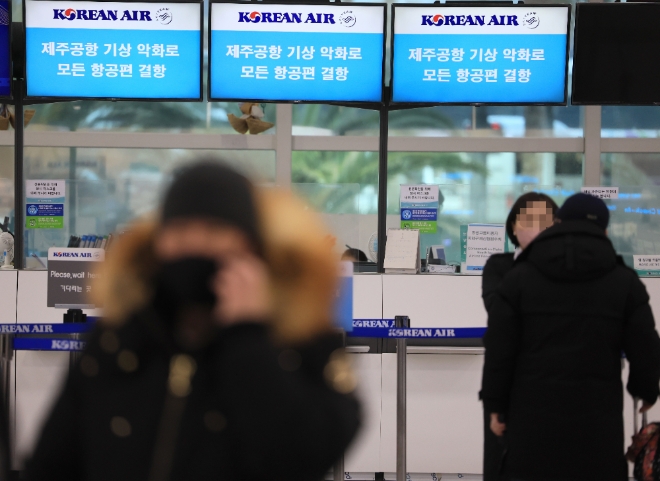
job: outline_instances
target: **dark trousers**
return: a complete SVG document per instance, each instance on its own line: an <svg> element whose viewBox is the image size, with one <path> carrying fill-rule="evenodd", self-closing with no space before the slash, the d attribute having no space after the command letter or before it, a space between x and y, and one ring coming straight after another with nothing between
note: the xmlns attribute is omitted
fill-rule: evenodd
<svg viewBox="0 0 660 481"><path fill-rule="evenodd" d="M495 435L490 428L490 414L484 410L484 448L483 481L503 481L505 478L501 474L504 452L502 440Z"/></svg>

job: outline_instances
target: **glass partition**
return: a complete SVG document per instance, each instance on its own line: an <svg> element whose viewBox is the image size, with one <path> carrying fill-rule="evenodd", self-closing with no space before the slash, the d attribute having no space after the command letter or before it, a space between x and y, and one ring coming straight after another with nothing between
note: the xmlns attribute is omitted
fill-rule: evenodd
<svg viewBox="0 0 660 481"><path fill-rule="evenodd" d="M520 153L510 152L488 153L402 153L389 153L388 178L388 203L387 228L396 228L400 227L400 186L407 184L438 184L441 193L438 220L438 229L436 234L422 234L420 256L425 257L426 247L433 245L444 245L448 263L460 263L460 226L471 223L504 223L511 207L517 198L524 193L532 191L543 192L549 195L560 205L565 198L579 191L582 185L583 153Z"/></svg>
<svg viewBox="0 0 660 481"><path fill-rule="evenodd" d="M44 257L51 246L66 246L71 235L105 235L120 231L132 220L155 211L172 172L176 168L201 158L211 159L229 164L260 184L274 184L275 174L275 156L273 151L214 151L171 149L43 148L25 148L25 178L29 180L46 179L66 179L66 199L64 209L64 229L25 229L26 257ZM30 263L35 268L41 264Z"/></svg>
<svg viewBox="0 0 660 481"><path fill-rule="evenodd" d="M601 130L601 136L611 138L656 138L660 136L660 107L656 106L603 106L601 112L602 119Z"/></svg>
<svg viewBox="0 0 660 481"><path fill-rule="evenodd" d="M322 214L327 225L336 238L337 251L341 253L350 247L361 250L371 262L376 262L378 194L378 153L372 152L294 151L292 158L292 170L293 190L308 202L310 206ZM375 271L374 268L360 265L359 269Z"/></svg>

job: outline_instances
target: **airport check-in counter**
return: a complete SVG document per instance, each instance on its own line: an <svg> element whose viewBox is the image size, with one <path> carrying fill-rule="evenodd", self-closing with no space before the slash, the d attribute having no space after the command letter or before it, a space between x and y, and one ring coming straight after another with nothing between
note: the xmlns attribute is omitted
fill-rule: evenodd
<svg viewBox="0 0 660 481"><path fill-rule="evenodd" d="M408 347L407 392L407 466L410 473L451 473L478 474L482 472L483 415L478 396L483 358L480 340L411 340ZM486 327L487 317L481 299L481 277L450 275L399 275L357 274L354 278L354 319L392 319L397 315L409 316L412 327ZM353 479L373 479L375 472L386 472L386 479L393 479L396 462L396 354L387 342L376 342L372 339L351 339L348 346L354 367L359 377L359 395L363 404L363 428L345 455L345 469ZM13 359L10 400L14 447L14 469L21 469L34 444L69 367L69 352L15 351ZM0 315L1 323L62 323L63 310L46 307L46 271L0 271L0 285L5 303ZM656 318L660 320L660 278L644 279ZM624 415L627 443L632 433L632 401L626 394ZM650 420L660 419L660 406L652 408ZM100 315L95 311L85 311L91 315Z"/></svg>

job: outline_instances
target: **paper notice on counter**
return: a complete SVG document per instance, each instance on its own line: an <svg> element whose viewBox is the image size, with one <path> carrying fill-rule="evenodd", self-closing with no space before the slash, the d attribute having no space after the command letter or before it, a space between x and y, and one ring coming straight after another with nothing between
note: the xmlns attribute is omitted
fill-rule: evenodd
<svg viewBox="0 0 660 481"><path fill-rule="evenodd" d="M419 230L413 229L388 229L384 266L386 273L415 273L419 271L420 263L420 234Z"/></svg>

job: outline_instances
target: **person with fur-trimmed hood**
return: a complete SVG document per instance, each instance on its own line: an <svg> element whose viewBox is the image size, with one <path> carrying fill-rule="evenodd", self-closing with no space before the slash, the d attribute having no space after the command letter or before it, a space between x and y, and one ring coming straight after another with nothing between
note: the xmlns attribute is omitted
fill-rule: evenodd
<svg viewBox="0 0 660 481"><path fill-rule="evenodd" d="M73 369L47 421L26 473L32 481L123 480L157 481L172 480L320 480L356 434L359 423L359 405L351 393L356 384L331 325L338 269L319 219L290 195L276 190L258 191L245 177L217 163L202 162L181 171L168 190L158 220L140 223L121 237L109 251L94 296L104 305L104 318L95 329L77 366Z"/></svg>

